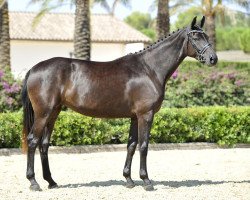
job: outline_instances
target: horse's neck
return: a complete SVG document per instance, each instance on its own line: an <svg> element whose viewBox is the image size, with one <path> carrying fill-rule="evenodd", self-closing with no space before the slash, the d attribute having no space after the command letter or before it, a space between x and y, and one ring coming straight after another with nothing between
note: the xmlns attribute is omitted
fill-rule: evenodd
<svg viewBox="0 0 250 200"><path fill-rule="evenodd" d="M154 70L161 84L165 86L166 81L174 72L187 55L186 54L186 31L185 29L175 33L162 41L156 44L152 47L147 50L143 55L143 58L145 62L145 64L153 70Z"/></svg>

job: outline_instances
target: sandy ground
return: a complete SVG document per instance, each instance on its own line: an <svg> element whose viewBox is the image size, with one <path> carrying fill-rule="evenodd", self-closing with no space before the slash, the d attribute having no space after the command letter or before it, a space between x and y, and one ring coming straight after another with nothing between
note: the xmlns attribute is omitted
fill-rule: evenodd
<svg viewBox="0 0 250 200"><path fill-rule="evenodd" d="M147 193L142 186L142 182L139 178L139 155L138 150L135 155L132 170L132 175L137 186L132 189L128 189L124 187L124 180L122 176L122 171L126 155L126 151L82 154L50 154L50 163L53 177L60 187L52 190L47 189L47 183L42 178L41 166L39 155L36 155L36 159L35 168L37 180L43 190L42 192L31 192L29 189L29 181L25 179L26 155L0 156L0 199L6 200L9 199L47 199L109 199L145 199L156 200L165 199L175 200L173 199L221 200L250 200L250 149L243 148L241 149L218 149L196 150L180 150L158 151L150 151L148 157L148 169L150 178L153 180L155 190Z"/></svg>

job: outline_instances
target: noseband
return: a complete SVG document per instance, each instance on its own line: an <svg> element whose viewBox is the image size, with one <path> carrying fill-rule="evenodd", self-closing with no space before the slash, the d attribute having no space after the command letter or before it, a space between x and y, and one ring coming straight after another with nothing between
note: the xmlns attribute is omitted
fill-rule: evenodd
<svg viewBox="0 0 250 200"><path fill-rule="evenodd" d="M193 47L196 51L197 55L197 60L203 63L207 60L204 58L204 54L205 52L211 45L207 40L207 42L201 50L197 47L193 40L190 36L192 33L203 33L203 34L205 33L201 30L191 30L191 31L187 33L188 37L188 39L191 43Z"/></svg>

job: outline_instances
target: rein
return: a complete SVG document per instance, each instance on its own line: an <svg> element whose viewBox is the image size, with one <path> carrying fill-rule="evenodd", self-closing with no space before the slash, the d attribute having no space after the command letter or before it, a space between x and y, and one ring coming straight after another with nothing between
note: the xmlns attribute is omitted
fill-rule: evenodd
<svg viewBox="0 0 250 200"><path fill-rule="evenodd" d="M191 33L203 33L204 35L204 32L200 30L193 30L187 33L188 36L188 39L191 43L193 47L196 51L197 55L197 59L201 62L205 62L207 60L204 58L204 54L205 52L211 45L208 41L201 50L197 47L192 38L190 38Z"/></svg>

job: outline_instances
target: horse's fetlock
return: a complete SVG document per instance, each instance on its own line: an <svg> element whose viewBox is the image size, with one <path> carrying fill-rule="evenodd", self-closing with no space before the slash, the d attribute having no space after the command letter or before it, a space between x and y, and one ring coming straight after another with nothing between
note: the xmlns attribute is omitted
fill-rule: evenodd
<svg viewBox="0 0 250 200"><path fill-rule="evenodd" d="M123 171L123 176L125 177L129 177L130 175L130 171L128 167L125 167Z"/></svg>
<svg viewBox="0 0 250 200"><path fill-rule="evenodd" d="M34 178L35 177L35 173L31 172L32 171L27 171L26 176L27 179L29 180Z"/></svg>
<svg viewBox="0 0 250 200"><path fill-rule="evenodd" d="M140 177L142 180L147 179L148 179L148 175L146 171L146 170L143 169L143 171L141 168L140 173Z"/></svg>

